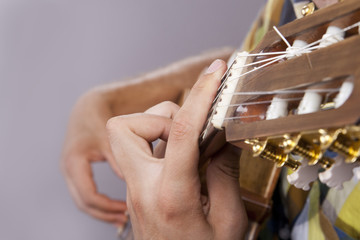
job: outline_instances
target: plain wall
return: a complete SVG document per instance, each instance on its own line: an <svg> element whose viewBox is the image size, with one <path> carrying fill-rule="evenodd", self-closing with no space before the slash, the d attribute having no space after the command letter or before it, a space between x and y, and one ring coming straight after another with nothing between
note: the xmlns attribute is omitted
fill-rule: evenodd
<svg viewBox="0 0 360 240"><path fill-rule="evenodd" d="M68 117L73 104L80 95L93 86L126 78L160 67L189 56L198 54L206 50L226 46L238 47L265 0L252 1L230 0L213 1L209 0L187 0L177 1L155 0L151 1L89 0L0 0L0 191L0 240L29 239L33 240L52 239L81 240L116 239L116 231L114 227L91 218L77 209L71 198L59 169L59 160ZM100 191L116 198L125 199L124 183L117 179L106 163L94 165L96 178Z"/></svg>

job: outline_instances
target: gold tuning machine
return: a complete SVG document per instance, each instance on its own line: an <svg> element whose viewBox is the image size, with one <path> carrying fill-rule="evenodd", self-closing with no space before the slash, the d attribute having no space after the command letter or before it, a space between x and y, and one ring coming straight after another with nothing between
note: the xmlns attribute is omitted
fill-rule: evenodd
<svg viewBox="0 0 360 240"><path fill-rule="evenodd" d="M356 161L358 161L360 154L360 140L356 137L355 139L351 137L351 134L340 134L330 147L330 149L334 151L342 154L346 157L345 161L348 163L352 163Z"/></svg>
<svg viewBox="0 0 360 240"><path fill-rule="evenodd" d="M280 145L286 153L290 153L301 156L308 159L308 165L314 165L318 163L325 169L331 167L334 162L332 159L323 156L323 150L322 145L312 143L304 139L301 135L302 134L298 134L293 136L289 135L284 135L282 143ZM329 139L329 137L323 138L323 140L320 140L321 138L316 137L318 143L320 141L324 141Z"/></svg>
<svg viewBox="0 0 360 240"><path fill-rule="evenodd" d="M335 161L323 155L327 149L337 152L346 156L346 162L351 163L360 160L360 127L356 126L349 127L336 129L321 129L309 132L291 134L287 134L280 136L268 138L266 140L254 139L245 140L245 143L251 146L254 156L258 156L272 161L276 163L278 167L286 166L296 171L301 164L301 162L294 159L293 155L297 155L307 159L308 164L311 165L319 164L325 169L331 168Z"/></svg>
<svg viewBox="0 0 360 240"><path fill-rule="evenodd" d="M346 130L341 128L342 129L331 130L319 129L318 132L319 136L318 137L319 142L318 143L322 149L327 149L330 147L340 134L345 134L346 132Z"/></svg>
<svg viewBox="0 0 360 240"><path fill-rule="evenodd" d="M305 16L312 14L315 10L315 4L312 2L309 3L303 6L303 8L301 10L302 15Z"/></svg>
<svg viewBox="0 0 360 240"><path fill-rule="evenodd" d="M284 151L280 148L267 143L269 142L267 141L261 141L254 139L256 140L246 140L245 143L251 145L255 157L261 157L268 160L275 162L279 168L280 167L285 166L293 170L297 170L301 163L295 160L288 154L284 153Z"/></svg>

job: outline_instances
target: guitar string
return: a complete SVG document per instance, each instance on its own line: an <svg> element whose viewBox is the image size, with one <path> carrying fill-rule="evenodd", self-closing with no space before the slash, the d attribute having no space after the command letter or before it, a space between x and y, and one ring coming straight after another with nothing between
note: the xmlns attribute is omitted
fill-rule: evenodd
<svg viewBox="0 0 360 240"><path fill-rule="evenodd" d="M258 105L267 104L275 102L281 102L286 101L284 102L298 101L302 99L302 98L298 97L300 98L292 98L277 100L272 99L272 100L257 101L249 102L240 103L236 104L220 105L218 106L221 107L237 107L241 106Z"/></svg>
<svg viewBox="0 0 360 240"><path fill-rule="evenodd" d="M248 67L249 66L256 65L261 63L271 61L267 64L265 64L259 67L255 67L250 71L243 74L245 75L259 69L276 62L286 57L288 53L287 51L279 51L275 52L270 52L252 53L253 54L248 53L245 55L240 57L259 56L274 55L278 55L282 54L281 56L277 56L267 59L262 60L255 62L250 63L245 65L234 68L232 70ZM217 91L221 93L226 83L231 81L228 75L227 79L221 83ZM217 95L213 102L214 104L219 96ZM238 76L234 76L236 77L234 79L242 77L240 76L242 75ZM233 65L234 64L236 60L234 60L232 64ZM239 56L242 54L241 53L237 55ZM275 25L274 28L276 29Z"/></svg>
<svg viewBox="0 0 360 240"><path fill-rule="evenodd" d="M271 61L277 59L279 59L279 56L275 56L276 57L273 57L266 59L260 61L254 62L247 64L234 68L232 68L232 70L235 69L245 68L246 67L259 64L260 63ZM223 90L224 84L228 83L227 82L226 80L222 82L218 89L218 92L221 92ZM233 76L232 73L229 73L229 75L227 79L231 78L232 77L239 77L237 76ZM213 102L214 102L218 99L216 97ZM278 52L277 55L279 55L280 52ZM247 54L246 57L248 56Z"/></svg>
<svg viewBox="0 0 360 240"><path fill-rule="evenodd" d="M273 28L275 31L285 43L288 47L289 48L293 47L290 45L290 44L283 35L282 33L281 35L281 33L276 26L273 26Z"/></svg>
<svg viewBox="0 0 360 240"><path fill-rule="evenodd" d="M338 92L340 88L331 88L327 89L312 89L294 90L286 90L268 91L261 91L247 92L243 92L225 93L222 94L226 95L230 94L239 96L246 95L263 95L282 94L297 94L309 92L312 93L323 93L334 92Z"/></svg>
<svg viewBox="0 0 360 240"><path fill-rule="evenodd" d="M321 42L322 40L335 36L340 32L345 32L356 27L360 27L360 21L356 23L342 29L337 33L331 34L325 37L307 45L296 50L300 51L304 50L302 51L315 50L322 47L318 46L311 47ZM283 55L272 58L274 60L272 61L257 68L255 68L249 71L244 73L237 76L233 76L230 78L228 78L228 81L223 81L221 85L225 85L228 82L238 79L243 76L251 72L253 72L269 65L275 62L276 62L275 59L278 58L280 60L285 57L287 52L285 51L281 51L277 52L272 52L278 54L285 53ZM274 26L274 29L285 42L287 45L291 47L279 30ZM265 54L265 53L255 53L251 54L247 54L244 56L260 56ZM220 86L219 89L224 87ZM268 53L266 54L271 54L272 53Z"/></svg>
<svg viewBox="0 0 360 240"><path fill-rule="evenodd" d="M266 62L271 61L279 57L280 56L277 56L269 58L254 62L246 64L245 65L234 68L231 69L239 69L254 65L258 65L258 64ZM281 54L276 54L279 55Z"/></svg>
<svg viewBox="0 0 360 240"><path fill-rule="evenodd" d="M258 67L254 67L254 68L246 72L236 76L232 76L232 77L228 79L227 83L231 82L235 80L239 80L242 77L251 73L255 71L257 71L265 67L277 62L282 59L283 59L288 55L285 54L281 55L276 57L275 56L273 60L266 63Z"/></svg>
<svg viewBox="0 0 360 240"><path fill-rule="evenodd" d="M258 101L245 102L241 103L224 105L218 105L218 107L227 107L225 108L234 107L244 106L255 105L269 104L276 102L285 102L298 101L302 100L302 97L296 97L292 98L287 98L275 100L274 99L270 100ZM336 88L338 89L320 89L317 91L312 91L310 92L322 93L326 93L327 95L333 93L339 92L340 88ZM294 91L294 93L304 93L308 91L304 90L302 91ZM249 92L248 96L249 95L252 95L256 93L257 92ZM214 118L212 119L217 120L221 119L223 118ZM273 94L270 92L266 92L265 94ZM259 95L263 95L264 94L259 94Z"/></svg>
<svg viewBox="0 0 360 240"><path fill-rule="evenodd" d="M330 34L329 35L324 37L324 38L317 40L307 45L306 47L311 47L315 45L320 43L320 42L324 40L335 36L339 34L340 33L345 33L345 32L357 27L360 27L360 21L358 22L353 24L340 30L340 31L336 33Z"/></svg>
<svg viewBox="0 0 360 240"><path fill-rule="evenodd" d="M282 54L282 55L252 63L245 65L249 66L257 64L264 62L270 61L270 62L259 67L253 69L246 73L242 74L238 76L232 76L231 80L229 76L222 82L218 89L219 93L214 100L213 103L216 103L217 100L221 94L224 94L222 92L225 87L227 82L233 81L251 72L253 72L269 65L278 61L279 61L284 58L289 54L287 51L277 51L279 52L253 53L244 55L243 57L257 56L276 55ZM311 43L306 45L306 46L299 48L296 49L297 52L306 51L310 51L315 50L322 47L318 46L313 46L324 40L332 37L335 36L341 32L345 32L356 27L360 27L360 21L356 23L344 28L340 31L338 33L332 34L329 35ZM291 48L290 44L288 43L286 39L276 27L274 27L274 29L279 35L285 43L286 44ZM211 111L212 113L215 107L216 106L213 106ZM240 66L242 67L237 67L239 68L243 68L246 66ZM209 115L213 116L213 113L209 114ZM238 68L233 68L236 69ZM236 94L238 93L233 93Z"/></svg>
<svg viewBox="0 0 360 240"><path fill-rule="evenodd" d="M274 60L274 61L267 65L269 65L275 62L276 62L275 59L282 60L280 59L285 58L282 56L286 56L287 51L279 51L277 52L268 52L264 53L248 54L250 53L240 57L259 56L274 55L278 55L282 54L281 56L277 56L266 59L260 61L254 62L241 66L234 68L231 69L233 70L243 68L261 63L270 61ZM219 87L218 88L218 92L221 93L224 88L230 77L228 75L227 78L223 81L221 83ZM217 95L213 101L214 104L218 98L219 94L217 94ZM266 66L261 66L257 68L255 67L253 70L259 69ZM231 65L235 65L234 64L236 60L234 60ZM240 53L237 55L239 56L242 54ZM240 76L234 76L238 78Z"/></svg>
<svg viewBox="0 0 360 240"><path fill-rule="evenodd" d="M210 116L213 120L214 119L213 114L214 116L214 110L218 104L218 102L216 105L216 101L220 98L220 95L226 94L230 94L235 95L240 93L242 92L224 93L222 92L227 82L229 82L235 79L260 69L272 64L286 57L286 54L284 54L282 55L273 57L271 61L260 66L261 67L255 68L239 76L232 76L227 78L227 80L223 81L218 89L218 90L220 93L216 95L215 99L213 101L213 105L210 110L209 113L209 118ZM251 92L253 93L248 92L249 95L255 95L259 93L260 92ZM274 94L275 92L276 91L271 91L266 94ZM256 56L263 55L261 54L252 54L250 55ZM285 51L281 52L276 52L277 54L281 53L288 53ZM290 92L286 91L288 92L283 92L289 94L290 94Z"/></svg>
<svg viewBox="0 0 360 240"><path fill-rule="evenodd" d="M231 104L227 106L227 107L237 107L244 106L253 105L270 104L276 102L288 102L286 103L293 101L299 101L303 98L288 98L290 99L273 100L275 99L265 101L251 102L242 103L238 104ZM255 115L246 115L229 117L225 117L221 118L213 117L212 120L219 120L224 121L237 120L253 118L259 118L263 120L266 120L266 114L264 111L263 113ZM226 107L226 106L218 106L221 107ZM321 110L322 109L318 110L321 111Z"/></svg>
<svg viewBox="0 0 360 240"><path fill-rule="evenodd" d="M258 70L274 63L284 58L285 56L284 54L283 56L279 56L277 57L273 60L269 62L264 64L257 68L255 68L238 76L234 75L230 77L228 77L227 81L223 81L220 86L219 88L221 88L220 90L221 94L224 88L225 88L226 84L227 83L246 75ZM220 95L219 93L215 98L213 102L216 102Z"/></svg>
<svg viewBox="0 0 360 240"><path fill-rule="evenodd" d="M249 53L243 56L249 57L247 56L260 56L275 55L284 54L288 52L284 51L278 51L276 52L267 52L253 53ZM240 54L242 53L238 54L238 55L242 55Z"/></svg>
<svg viewBox="0 0 360 240"><path fill-rule="evenodd" d="M340 91L340 88L334 88L332 89L313 89L295 90L277 91L274 93L273 91L261 92L239 92L238 95L250 96L253 95L269 95L278 94L276 95L283 94L303 94L307 92L318 93L326 93L326 98L328 98L330 94L332 94ZM285 98L277 100L272 99L272 100L257 101L247 102L232 104L222 105L220 100L216 106L217 107L222 108L227 107L225 108L253 105L257 105L270 103L275 102L283 102L298 101L302 99L302 97L295 97L293 98ZM215 109L213 106L209 112L211 112ZM216 118L217 120L222 118Z"/></svg>
<svg viewBox="0 0 360 240"><path fill-rule="evenodd" d="M324 37L321 39L315 41L303 47L295 48L297 53L305 52L311 50L315 50L321 48L321 46L313 46L317 44L318 44L322 41L335 36L339 34L341 32L345 32L354 28L360 26L360 21L356 23L342 29L338 32L333 34L329 34L329 35ZM288 42L278 29L275 26L273 27L276 32L281 38L289 47L289 48L293 48ZM274 52L274 54L283 54L280 59L286 57L289 52L287 51L281 51L277 52ZM247 54L243 56L245 57L252 56L261 56L265 54L263 53L255 53L251 54ZM246 72L237 76L239 78L243 76L249 74ZM258 70L264 66L260 66L254 70ZM234 80L236 79L229 79L229 82ZM248 72L253 72L254 69L253 69ZM236 69L238 68L233 68Z"/></svg>

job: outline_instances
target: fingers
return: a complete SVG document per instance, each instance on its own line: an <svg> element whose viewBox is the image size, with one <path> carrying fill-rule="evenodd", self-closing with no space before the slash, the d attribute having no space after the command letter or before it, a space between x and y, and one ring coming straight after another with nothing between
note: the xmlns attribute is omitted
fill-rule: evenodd
<svg viewBox="0 0 360 240"><path fill-rule="evenodd" d="M69 189L78 207L83 211L87 213L93 217L107 222L122 226L123 225L127 222L128 218L125 211L118 212L118 211L113 212L107 211L102 210L104 209L99 209L94 205L90 205L85 201L84 200L75 187L72 183L69 183Z"/></svg>
<svg viewBox="0 0 360 240"><path fill-rule="evenodd" d="M180 108L177 104L174 103L169 101L165 101L154 106L145 111L145 113L161 116L173 119L176 114Z"/></svg>
<svg viewBox="0 0 360 240"><path fill-rule="evenodd" d="M167 180L173 179L177 181L181 179L190 179L195 176L197 176L198 154L198 139L206 119L210 107L220 83L221 78L226 70L226 65L224 61L220 60L216 60L211 65L205 74L201 76L192 89L184 104L175 116L169 135L168 144L166 152L165 172L168 179Z"/></svg>
<svg viewBox="0 0 360 240"><path fill-rule="evenodd" d="M214 157L207 170L207 183L209 196L210 208L208 218L210 223L215 228L216 236L221 236L225 239L242 239L241 237L246 230L247 218L243 205L240 192L239 179L239 155L234 151L232 146L227 145ZM226 234L232 234L227 237Z"/></svg>
<svg viewBox="0 0 360 240"><path fill-rule="evenodd" d="M124 214L127 209L125 202L112 200L104 195L97 193L96 186L93 180L92 175L90 160L88 160L84 157L77 156L73 156L67 161L68 163L63 168L68 186L71 194L75 201L78 207L85 212L97 218L108 222L120 224L124 224Z"/></svg>
<svg viewBox="0 0 360 240"><path fill-rule="evenodd" d="M160 141L156 144L156 148L155 146L153 153L153 156L157 158L164 158L167 145L167 142L162 140L158 140Z"/></svg>
<svg viewBox="0 0 360 240"><path fill-rule="evenodd" d="M161 116L166 117L173 119L176 114L180 108L177 104L174 103L169 101L165 101L152 107L145 111L145 113L147 113ZM166 141L160 140L157 143L155 148L153 152L153 156L157 158L162 158L164 157L167 144Z"/></svg>
<svg viewBox="0 0 360 240"><path fill-rule="evenodd" d="M134 178L140 173L139 177L144 169L144 165L147 161L151 161L155 160L152 155L151 143L159 138L165 140L167 140L172 120L170 118L148 114L134 114L130 115L116 117L109 120L107 126L111 145L116 161L124 175L125 179L128 183L129 177Z"/></svg>
<svg viewBox="0 0 360 240"><path fill-rule="evenodd" d="M116 226L124 226L127 222L128 221L128 217L125 212L121 213L122 214L106 213L101 211L97 209L89 209L88 212L91 216L97 219L99 219L106 222L116 224Z"/></svg>

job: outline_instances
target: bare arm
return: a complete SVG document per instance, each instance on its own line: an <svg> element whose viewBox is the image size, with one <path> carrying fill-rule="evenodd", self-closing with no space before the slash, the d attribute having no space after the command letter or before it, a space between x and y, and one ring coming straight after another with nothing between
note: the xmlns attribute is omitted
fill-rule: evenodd
<svg viewBox="0 0 360 240"><path fill-rule="evenodd" d="M135 238L142 239L243 239L247 223L247 219L242 202L238 180L238 171L234 171L239 165L238 156L227 149L218 153L212 159L207 168L207 182L208 196L201 195L200 178L198 172L199 151L198 146L198 139L221 78L226 69L226 63L217 59L199 79L195 84L181 108L174 104L158 104L145 112L115 117L108 121L108 126L110 141L116 161L123 172L127 187L127 201ZM158 155L151 147L151 142L158 139L166 142L165 151Z"/></svg>
<svg viewBox="0 0 360 240"><path fill-rule="evenodd" d="M227 59L233 51L229 47L224 49L208 52L199 56L186 59L170 65L166 67L125 82L120 82L94 88L82 96L75 105L70 118L61 163L63 172L70 191L77 205L80 209L96 218L112 223L118 226L122 226L127 220L125 215L126 207L125 203L120 201L110 199L106 196L98 193L93 178L91 168L91 163L98 161L108 161L116 173L122 178L122 174L116 164L109 144L105 127L107 120L114 116L137 112L141 112L150 107L162 101L176 101L179 97L183 89L190 88L196 80L202 70L212 62L215 58Z"/></svg>
<svg viewBox="0 0 360 240"><path fill-rule="evenodd" d="M140 76L129 81L113 83L96 89L111 105L114 115L118 115L142 111L162 101L171 101L175 102L179 97L184 89L188 89L192 87L201 72L215 59L222 59L226 61L230 56L234 50L231 48L224 48L207 52L206 52L198 56L188 58L177 62L144 75Z"/></svg>

